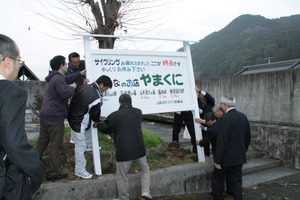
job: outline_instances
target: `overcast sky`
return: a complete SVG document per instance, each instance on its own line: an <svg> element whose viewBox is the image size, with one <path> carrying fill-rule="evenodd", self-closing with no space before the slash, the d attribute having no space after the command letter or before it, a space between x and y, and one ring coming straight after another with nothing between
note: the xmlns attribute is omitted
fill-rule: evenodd
<svg viewBox="0 0 300 200"><path fill-rule="evenodd" d="M222 0L212 0L208 1L198 0L182 0L170 5L163 11L161 19L152 24L155 29L151 31L147 31L139 37L149 37L179 39L194 41L198 41L213 32L220 30L240 15L247 14L260 15L270 19L299 14L299 0ZM51 23L37 14L41 8L37 0L2 0L1 4L0 21L0 33L8 36L15 40L21 51L21 58L34 73L43 81L48 72L49 68L49 60L56 55L62 55L67 57L70 52L76 51L83 56L84 49L83 48L82 40L61 40L56 38L69 38L65 35L60 37L60 33L52 28ZM116 43L116 48L158 50L175 51L183 45L179 42L169 42L163 41L157 42L133 41L121 42ZM127 35L135 34L135 31L128 29ZM70 32L70 39L72 34L75 34ZM57 0L51 0L52 3ZM163 1L171 1L169 0L160 0Z"/></svg>

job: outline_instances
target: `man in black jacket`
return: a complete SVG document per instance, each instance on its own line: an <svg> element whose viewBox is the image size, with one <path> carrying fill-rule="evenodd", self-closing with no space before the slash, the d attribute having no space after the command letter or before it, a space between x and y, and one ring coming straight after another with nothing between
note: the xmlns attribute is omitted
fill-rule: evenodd
<svg viewBox="0 0 300 200"><path fill-rule="evenodd" d="M212 149L213 157L215 157L216 147L217 136L218 130L218 124L216 116L211 112L205 114L204 119L207 126L207 127L201 125L201 129L207 131L207 133L205 137L201 139L196 141L196 144L200 145L202 148L205 144L209 143L207 144L211 143L212 145Z"/></svg>
<svg viewBox="0 0 300 200"><path fill-rule="evenodd" d="M113 134L114 142L116 149L116 164L117 172L116 170L118 192L120 200L129 200L129 183L127 173L133 161L134 161L140 166L142 175L141 176L141 181L142 199L151 199L150 190L150 176L149 167L147 162L146 153L142 131L141 125L143 118L142 112L140 109L132 107L132 102L131 97L127 94L122 94L119 98L120 107L119 110L112 113L105 119L103 123L95 123L93 126L102 132L109 134Z"/></svg>
<svg viewBox="0 0 300 200"><path fill-rule="evenodd" d="M215 99L207 92L202 90L198 90L198 103L200 115L200 121L195 120L197 121L196 122L200 123L207 127L205 120L202 120L207 113L212 112L212 109L215 104ZM210 156L210 143L205 143L204 148L204 153L206 156ZM206 130L202 130L202 138L205 138L207 134L207 132Z"/></svg>
<svg viewBox="0 0 300 200"><path fill-rule="evenodd" d="M74 74L75 73L85 70L85 62L84 60L80 60L80 56L77 52L73 52L69 54L68 59L69 61L67 70L66 75ZM78 77L75 82L77 86L79 86L83 84L87 84L89 81L86 77L86 75L85 75Z"/></svg>
<svg viewBox="0 0 300 200"><path fill-rule="evenodd" d="M236 200L242 200L242 167L245 162L246 164L246 153L248 149L250 143L251 137L250 127L249 122L247 118L243 113L239 112L235 109L235 105L236 101L235 97L229 94L227 94L221 97L221 107L225 114L219 119L219 126L218 131L216 151L216 155L214 160L215 164L215 167L213 172L212 187L213 196L214 200L223 200L224 198L223 194L224 190L224 180L225 174L228 179L233 197Z"/></svg>
<svg viewBox="0 0 300 200"><path fill-rule="evenodd" d="M18 47L12 39L4 35L0 34L0 115L0 199L24 199L28 200L32 199L32 193L36 191L41 185L43 174L43 163L38 153L28 142L25 130L25 112L27 96L27 92L23 89L19 87L13 82L17 77L20 65L20 52Z"/></svg>
<svg viewBox="0 0 300 200"><path fill-rule="evenodd" d="M98 122L100 121L101 114L102 98L103 93L107 91L110 88L112 88L112 82L110 78L105 75L101 75L95 82L91 84L84 84L78 87L70 103L68 117L68 121L71 127L71 132L75 145L75 175L81 178L87 179L92 178L92 174L86 171L86 160L83 153L87 150L92 150L91 124L91 121Z"/></svg>

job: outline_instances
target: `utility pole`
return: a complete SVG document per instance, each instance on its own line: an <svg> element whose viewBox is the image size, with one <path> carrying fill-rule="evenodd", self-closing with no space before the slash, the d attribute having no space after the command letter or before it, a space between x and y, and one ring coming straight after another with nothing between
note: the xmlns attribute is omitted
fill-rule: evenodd
<svg viewBox="0 0 300 200"><path fill-rule="evenodd" d="M263 59L267 59L269 64L270 62L271 64L271 58L273 57L268 57Z"/></svg>

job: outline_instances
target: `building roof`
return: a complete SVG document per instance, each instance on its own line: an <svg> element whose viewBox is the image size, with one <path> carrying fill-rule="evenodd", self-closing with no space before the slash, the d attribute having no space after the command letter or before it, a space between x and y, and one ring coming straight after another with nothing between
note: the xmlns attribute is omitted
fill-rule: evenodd
<svg viewBox="0 0 300 200"><path fill-rule="evenodd" d="M253 65L248 66L244 66L241 71L238 72L234 75L240 75L249 74L266 72L277 71L283 70L290 69L300 68L300 59L293 59L295 60L290 60L284 61L267 63L263 64Z"/></svg>
<svg viewBox="0 0 300 200"><path fill-rule="evenodd" d="M39 78L29 69L27 65L23 62L20 67L17 78L18 80L25 81L31 80L35 80L39 81ZM26 80L25 79L26 77Z"/></svg>

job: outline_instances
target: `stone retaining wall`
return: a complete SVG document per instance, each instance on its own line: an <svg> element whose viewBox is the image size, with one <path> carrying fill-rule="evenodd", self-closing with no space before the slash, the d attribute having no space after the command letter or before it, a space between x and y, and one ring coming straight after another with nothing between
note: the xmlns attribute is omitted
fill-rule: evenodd
<svg viewBox="0 0 300 200"><path fill-rule="evenodd" d="M294 168L295 169L300 169L300 127L296 127L275 125L258 123L251 123L251 130L252 136L251 143L251 147L262 152L263 154L268 155L281 160L285 166Z"/></svg>

